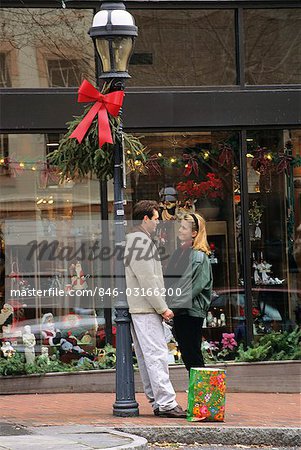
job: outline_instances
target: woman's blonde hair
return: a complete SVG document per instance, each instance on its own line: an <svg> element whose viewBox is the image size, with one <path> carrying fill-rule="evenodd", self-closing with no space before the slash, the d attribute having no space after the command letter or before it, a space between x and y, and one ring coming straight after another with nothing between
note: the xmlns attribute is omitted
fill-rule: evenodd
<svg viewBox="0 0 301 450"><path fill-rule="evenodd" d="M205 219L200 215L195 213L193 214L186 214L183 218L183 220L188 221L190 224L191 222L192 230L197 232L197 234L193 241L193 248L196 250L200 250L209 255L211 252L207 239L206 224Z"/></svg>

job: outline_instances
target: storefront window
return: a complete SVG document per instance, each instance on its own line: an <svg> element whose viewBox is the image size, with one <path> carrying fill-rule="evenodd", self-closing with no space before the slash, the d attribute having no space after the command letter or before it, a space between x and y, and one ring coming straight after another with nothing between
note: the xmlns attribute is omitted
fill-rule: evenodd
<svg viewBox="0 0 301 450"><path fill-rule="evenodd" d="M136 42L134 55L131 60L130 71L132 79L128 81L128 86L185 86L236 85L235 41L234 10L228 10L138 10L134 9L132 13L139 28L139 35Z"/></svg>
<svg viewBox="0 0 301 450"><path fill-rule="evenodd" d="M301 288L300 281L301 268L300 263L300 210L301 206L300 195L300 170L297 166L297 162L300 157L300 130L266 130L264 131L249 131L247 137L248 153L247 157L248 174L249 215L252 275L254 334L261 334L266 332L284 330L290 331L296 323L300 323Z"/></svg>
<svg viewBox="0 0 301 450"><path fill-rule="evenodd" d="M6 154L0 158L0 187L1 191L0 208L1 251L0 302L0 342L8 342L21 352L25 350L23 339L26 326L31 326L31 331L36 337L36 352L38 356L44 346L49 354L59 353L61 362L70 363L84 357L94 361L97 357L97 349L105 345L103 299L98 289L101 285L101 259L94 254L101 235L99 180L89 179L78 181L65 180L61 183L59 172L47 165L46 154L57 148L60 134L10 134L1 136L6 145Z"/></svg>
<svg viewBox="0 0 301 450"><path fill-rule="evenodd" d="M29 88L68 87L77 87L85 77L91 82L95 82L95 64L94 49L90 38L87 33L92 23L93 10L49 9L2 8L0 16L1 32L1 47L0 62L2 79L0 83L0 87Z"/></svg>
<svg viewBox="0 0 301 450"><path fill-rule="evenodd" d="M242 192L240 182L239 133L235 131L220 131L168 132L148 133L142 138L149 151L149 158L145 166L138 160L135 172L128 174L126 191L128 230L131 226L132 208L137 201L144 199L158 200L160 207L160 221L156 236L157 244L164 249L163 270L165 270L170 256L179 245L177 235L181 218L185 213L198 212L205 218L214 280L212 302L204 326L204 337L209 341L221 341L223 333L234 333L237 341L244 341L246 333L246 303L243 258L242 222L247 219L242 216L241 201L243 195L247 194L252 280L252 309L255 336L275 330L289 330L301 321L301 130L257 130L247 132L247 193ZM16 350L25 351L23 336L26 324L36 336L37 354L42 353L42 346L50 354L57 354L61 361L73 364L83 357L91 361L101 361L103 356L100 352L105 343L104 308L113 304L104 302L103 287L114 288L114 269L112 253L114 247L111 240L114 228L113 221L108 222L109 235L104 254L103 223L100 219L99 181L94 179L59 181L60 174L47 164L46 155L58 146L60 134L0 134L3 149L0 159L0 319L0 341L11 343ZM112 183L109 183L109 218L112 219Z"/></svg>
<svg viewBox="0 0 301 450"><path fill-rule="evenodd" d="M245 34L246 70L246 83L252 85L301 84L301 9L254 9L254 10L244 10Z"/></svg>
<svg viewBox="0 0 301 450"><path fill-rule="evenodd" d="M145 135L144 141L152 156L146 173L132 175L128 195L133 203L146 198L160 201L161 219L157 238L165 248L168 256L179 246L177 235L180 224L180 220L184 213L195 212L200 213L207 221L208 242L212 251L210 259L212 265L214 280L214 290L211 308L204 326L204 336L210 341L220 341L223 333L235 332L239 341L245 337L245 317L240 315L244 300L241 262L237 247L238 243L236 236L237 222L235 215L235 206L240 200L238 175L239 167L239 154L238 133L229 131L200 131L194 132L149 133ZM169 261L167 257L163 262L163 270Z"/></svg>

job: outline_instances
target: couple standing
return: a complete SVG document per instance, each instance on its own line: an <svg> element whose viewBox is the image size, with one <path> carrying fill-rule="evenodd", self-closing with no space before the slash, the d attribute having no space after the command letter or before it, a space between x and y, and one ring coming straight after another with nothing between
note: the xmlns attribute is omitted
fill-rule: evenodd
<svg viewBox="0 0 301 450"><path fill-rule="evenodd" d="M210 251L208 246L204 219L197 214L189 214L182 220L178 236L181 242L180 248L176 250L170 259L166 273L166 287L171 287L172 292L181 294L170 298L164 297L164 282L160 258L156 247L152 239L159 221L159 207L155 201L144 200L137 203L133 211L133 221L138 224L127 237L125 266L129 309L132 319L131 330L137 359L144 390L156 416L176 418L186 418L186 413L177 402L175 392L169 378L168 361L168 350L164 335L163 320L167 321L173 318L176 337L187 371L192 367L203 367L204 363L201 351L201 328L210 303L212 284L212 274L208 255Z"/></svg>

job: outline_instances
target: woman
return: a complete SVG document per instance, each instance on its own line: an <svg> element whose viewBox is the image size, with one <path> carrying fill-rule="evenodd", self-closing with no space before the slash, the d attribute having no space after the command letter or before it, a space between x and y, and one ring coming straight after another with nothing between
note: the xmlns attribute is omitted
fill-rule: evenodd
<svg viewBox="0 0 301 450"><path fill-rule="evenodd" d="M198 214L188 214L184 216L179 229L178 237L181 242L180 246L173 254L168 264L165 276L169 307L174 311L174 327L175 335L186 369L189 371L191 367L204 367L204 362L201 349L202 333L201 329L209 307L211 299L212 287L212 271L210 262L208 257L210 250L207 240L207 235L205 225L205 220Z"/></svg>

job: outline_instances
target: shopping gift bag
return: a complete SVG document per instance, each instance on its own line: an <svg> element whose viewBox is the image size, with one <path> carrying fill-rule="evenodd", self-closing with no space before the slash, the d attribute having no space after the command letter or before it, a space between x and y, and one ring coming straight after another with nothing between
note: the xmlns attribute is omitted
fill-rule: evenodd
<svg viewBox="0 0 301 450"><path fill-rule="evenodd" d="M225 407L225 394L226 386L225 379L226 375L225 370L221 369L205 368L190 368L190 375L188 397L188 406L187 419L190 421L199 421L203 420L210 421L224 421Z"/></svg>

